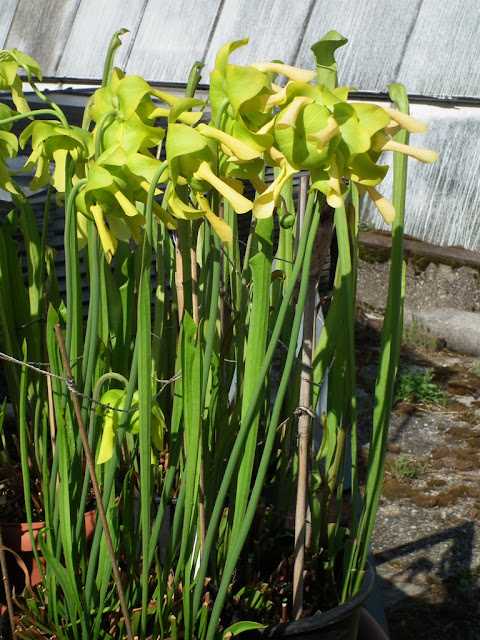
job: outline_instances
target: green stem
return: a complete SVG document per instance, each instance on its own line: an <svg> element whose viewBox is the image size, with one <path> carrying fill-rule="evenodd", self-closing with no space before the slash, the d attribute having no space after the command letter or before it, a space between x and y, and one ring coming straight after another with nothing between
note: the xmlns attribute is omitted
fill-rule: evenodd
<svg viewBox="0 0 480 640"><path fill-rule="evenodd" d="M41 115L53 115L57 117L62 124L64 124L64 122L59 116L58 112L52 109L38 109L7 118L0 120L0 126L19 121L28 118Z"/></svg>
<svg viewBox="0 0 480 640"><path fill-rule="evenodd" d="M63 361L77 421L82 438L83 448L90 474L94 492L110 559L121 608L129 640L135 640L132 631L129 612L124 594L120 572L117 562L105 510L103 506L102 497L95 470L95 461L90 449L87 434L82 417L80 405L74 384L68 356L66 351L60 326L56 325L55 329Z"/></svg>
<svg viewBox="0 0 480 640"><path fill-rule="evenodd" d="M45 577L38 553L36 542L34 538L32 524L33 516L31 502L31 492L30 471L28 462L29 458L27 435L27 417L26 410L27 388L27 367L23 366L21 371L20 388L19 424L20 426L20 447L22 474L25 502L25 509L33 552L42 577L43 582ZM25 343L23 349L25 362L28 362L27 353L27 347Z"/></svg>
<svg viewBox="0 0 480 640"><path fill-rule="evenodd" d="M273 356L278 343L284 321L302 265L301 260L297 260L294 267L290 281L286 289L266 354L256 379L256 391L251 400L250 407L246 412L238 433L229 458L213 509L206 535L204 551L197 576L197 583L195 588L193 604L193 611L198 611L203 591L203 587L208 564L208 559L212 549L218 526L224 507L224 502L248 433L249 427L255 415L260 395L263 391L264 380L268 373ZM308 234L309 220L313 207L313 198L311 194L306 215L307 219L300 243L299 256L305 250Z"/></svg>
<svg viewBox="0 0 480 640"><path fill-rule="evenodd" d="M151 318L151 297L150 274L152 257L153 235L153 204L155 190L160 177L168 165L165 160L156 172L150 186L146 206L146 223L142 257L138 299L137 317L139 356L142 365L139 369L138 382L139 404L139 429L140 483L141 487L140 498L140 519L142 535L142 556L146 560L149 554L149 540L151 529L152 474L151 455L151 422L152 400L152 357L150 316ZM147 629L147 619L149 595L149 568L144 564L141 576L142 604L141 623L141 639L145 638Z"/></svg>
<svg viewBox="0 0 480 640"><path fill-rule="evenodd" d="M114 114L118 113L116 109L111 109L103 115L97 126L95 141L95 158L97 161L102 152L102 143L103 129L107 120L111 118Z"/></svg>
<svg viewBox="0 0 480 640"><path fill-rule="evenodd" d="M67 351L72 359L76 360L79 354L80 343L83 330L80 272L76 227L76 222L74 202L77 192L87 179L79 180L75 185L71 185L72 160L69 155L66 171L66 185L69 185L66 194L65 221L65 263L66 285L67 311L66 342ZM76 382L82 387L81 379Z"/></svg>
<svg viewBox="0 0 480 640"><path fill-rule="evenodd" d="M105 381L112 379L120 381L127 387L128 381L123 375L113 372L109 372L102 375L98 380L96 384L92 395L93 401L91 406L88 429L88 437L89 445L92 451L94 450L95 442L95 428L97 403L99 399L101 387L102 387ZM89 468L86 466L79 511L80 515L85 512L89 489L90 473ZM80 537L83 522L81 518L77 521L76 536L77 541Z"/></svg>
<svg viewBox="0 0 480 640"><path fill-rule="evenodd" d="M84 111L82 119L82 129L88 130L90 125L91 120L90 115L90 109L92 106L94 102L94 95L91 95L88 99L84 109Z"/></svg>
<svg viewBox="0 0 480 640"><path fill-rule="evenodd" d="M62 110L52 101L40 91L33 80L32 73L28 66L23 64L13 51L9 50L8 53L11 57L15 59L19 67L23 68L27 76L28 82L37 96L45 103L49 105L54 111L60 121L66 129L70 129L70 125Z"/></svg>
<svg viewBox="0 0 480 640"><path fill-rule="evenodd" d="M198 61L193 65L188 78L186 92L186 98L190 98L194 97L197 86L201 79L201 75L200 70L204 68L204 64Z"/></svg>
<svg viewBox="0 0 480 640"><path fill-rule="evenodd" d="M109 462L103 489L103 505L106 510L109 505L114 484L118 469L121 448L125 435L126 427L129 416L128 410L130 409L133 396L137 386L138 364L138 339L135 343L134 352L131 365L130 376L126 390L125 402L123 406L124 412L121 417L117 435L117 440L113 455ZM93 605L92 598L93 587L98 558L100 551L100 546L102 531L101 523L97 522L96 528L90 554L85 585L85 596L87 605Z"/></svg>
<svg viewBox="0 0 480 640"><path fill-rule="evenodd" d="M116 52L122 43L120 39L120 36L128 32L129 30L125 28L121 28L114 33L110 41L109 47L107 53L104 66L104 70L102 80L102 87L105 87L110 81L112 73L113 67L113 63Z"/></svg>
<svg viewBox="0 0 480 640"><path fill-rule="evenodd" d="M295 265L292 274L292 282L296 282L300 271L302 275L298 299L285 367L283 371L263 449L257 475L242 525L235 543L231 548L227 557L220 586L214 604L207 633L206 640L213 640L233 572L250 529L260 496L275 440L276 428L279 422L283 400L290 383L290 372L295 360L298 339L308 287L310 263L317 228L319 223L321 207L318 202L311 220L314 198L314 194L310 194L307 206L304 223ZM281 327L285 313L282 314L289 302L293 291L293 286L291 291L285 295L286 304L282 306L272 337L261 371L264 375L258 378L258 383L259 392L263 387L261 381L267 373L265 362L271 360L267 357L274 350L281 332ZM226 476L237 446L242 447L244 438L240 437L245 424L242 424L227 467ZM252 401L251 410L246 417L251 421L250 414L254 412L256 403ZM203 578L198 577L197 590L200 582L203 586ZM199 603L195 603L194 611L198 610Z"/></svg>
<svg viewBox="0 0 480 640"><path fill-rule="evenodd" d="M407 172L407 155L394 152L394 165L393 202L396 212L392 230L392 256L388 296L380 349L378 374L376 387L372 434L367 470L367 480L363 507L357 534L357 542L351 562L351 568L356 570L355 576L346 576L354 581L349 593L345 585L344 594L355 593L360 586L366 562L382 488L394 385L400 352L403 322L404 273L403 256L403 235ZM402 84L389 85L390 96L401 112L409 113L408 97ZM395 140L407 145L409 136L407 131L403 130L395 136Z"/></svg>
<svg viewBox="0 0 480 640"><path fill-rule="evenodd" d="M95 225L92 220L89 224L89 240L88 244L89 248L90 266L90 286L89 307L88 311L86 336L84 346L83 373L84 385L83 392L86 396L90 395L95 368L97 362L96 355L98 339L98 331L100 300L100 255L103 253L99 245L99 236ZM85 421L86 419L89 399L84 398L82 412Z"/></svg>
<svg viewBox="0 0 480 640"><path fill-rule="evenodd" d="M354 223L351 239L349 232L349 226L345 206L335 210L335 223L337 232L339 269L341 278L344 304L344 316L345 320L344 333L346 339L344 347L345 351L345 408L342 418L343 423L349 426L351 441L351 482L353 497L354 516L352 520L352 535L355 536L358 517L357 512L357 439L355 346L354 329L355 307L355 281L356 271L355 267L357 258L355 237L358 233Z"/></svg>

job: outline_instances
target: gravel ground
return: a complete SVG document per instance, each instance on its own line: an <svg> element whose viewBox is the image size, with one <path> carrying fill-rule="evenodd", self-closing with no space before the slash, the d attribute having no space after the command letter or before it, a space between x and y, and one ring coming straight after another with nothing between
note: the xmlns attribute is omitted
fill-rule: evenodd
<svg viewBox="0 0 480 640"><path fill-rule="evenodd" d="M442 349L442 340L410 332L401 357L401 365L412 371L432 370L433 381L445 394L445 401L439 405L420 400L398 403L392 416L384 488L372 544L391 640L468 639L480 639L480 374L480 359ZM370 400L374 379L376 347L378 343L386 292L387 264L360 262L358 296L359 307L357 328L358 342L360 425L366 442L371 418ZM406 304L411 308L448 307L480 312L480 292L477 270L465 267L455 269L445 265L432 263L422 270L410 263L407 267Z"/></svg>
<svg viewBox="0 0 480 640"><path fill-rule="evenodd" d="M445 264L431 262L424 269L413 262L407 262L406 274L405 307L411 309L447 308L452 307L460 310L480 312L480 293L479 270L469 267L463 267L453 268ZM357 294L359 300L374 309L384 309L388 285L388 263L360 261L359 276Z"/></svg>

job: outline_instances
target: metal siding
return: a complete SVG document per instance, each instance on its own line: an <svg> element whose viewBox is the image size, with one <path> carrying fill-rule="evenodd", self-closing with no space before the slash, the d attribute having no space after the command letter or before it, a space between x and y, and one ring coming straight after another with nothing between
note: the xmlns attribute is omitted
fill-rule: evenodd
<svg viewBox="0 0 480 640"><path fill-rule="evenodd" d="M379 0L280 0L257 2L250 0L209 0L194 3L188 0L3 0L0 28L0 39L6 39L5 48L17 47L38 60L46 76L97 80L101 78L105 53L112 34L123 26L131 30L124 38L116 59L120 67L126 62L128 73L137 73L155 82L186 82L193 61L206 59L205 79L213 66L218 48L227 41L250 36L249 45L233 54L232 60L242 64L253 60L281 59L288 63L314 69L314 61L309 47L331 29L338 29L350 42L338 52L341 84L383 93L390 82L402 81L410 94L480 97L480 68L473 52L480 51L480 3L476 0L404 0L398 2Z"/></svg>
<svg viewBox="0 0 480 640"><path fill-rule="evenodd" d="M398 76L399 80L408 86L410 92L425 95L460 96L480 97L480 66L478 61L480 50L480 0L423 0L421 8L404 54Z"/></svg>
<svg viewBox="0 0 480 640"><path fill-rule="evenodd" d="M312 0L276 0L272 2L253 2L249 0L225 0L209 48L206 58L206 68L210 71L214 68L216 54L220 47L229 41L242 39L248 36L250 40L248 45L237 50L231 55L231 61L236 64L248 64L254 61L260 62L278 59L290 64L295 60L297 48L301 46L303 35L303 24L308 18L313 4Z"/></svg>
<svg viewBox="0 0 480 640"><path fill-rule="evenodd" d="M310 47L324 36L329 30L336 30L348 39L348 43L337 51L336 57L339 67L339 83L345 86L355 87L364 91L385 92L388 84L395 81L397 68L400 64L404 46L416 17L422 0L404 0L397 2L362 0L317 0L303 36L303 43L296 61L296 65L314 68L314 61Z"/></svg>
<svg viewBox="0 0 480 640"><path fill-rule="evenodd" d="M50 77L55 75L56 66L65 46L80 0L19 0L15 16L5 45L7 49L17 48L32 56L40 65L45 76Z"/></svg>
<svg viewBox="0 0 480 640"><path fill-rule="evenodd" d="M102 79L104 63L110 41L114 33L122 28L126 28L130 31L121 37L122 45L118 50L115 57L115 65L123 68L127 61L130 49L134 42L136 33L146 4L146 0L130 0L126 2L112 2L112 0L82 0L55 74L60 77L73 77L97 80Z"/></svg>
<svg viewBox="0 0 480 640"><path fill-rule="evenodd" d="M3 0L0 31L6 41L4 48L18 47L37 59L47 76L100 80L107 46L114 31L122 27L130 28L115 59L119 67L126 64L127 72L142 75L151 81L185 83L193 61L205 59L204 82L208 82L208 73L213 67L218 48L230 40L250 36L250 44L232 54L232 62L245 63L255 60L281 59L290 64L315 68L310 47L332 28L340 31L350 42L337 53L340 83L367 91L384 93L391 82L402 81L410 94L480 98L480 71L475 54L480 50L480 4L478 0L334 0L263 0L209 0L194 3L186 0ZM412 144L434 148L441 152L439 161L429 167L412 160L409 164L409 187L406 232L421 239L445 245L460 245L480 252L480 199L479 195L480 155L480 108L456 106L453 101L449 108L413 104L412 113L431 126L429 131L419 136L412 136ZM364 217L380 227L378 212L366 200ZM388 197L391 181L390 173L381 189Z"/></svg>
<svg viewBox="0 0 480 640"><path fill-rule="evenodd" d="M405 232L417 238L443 246L461 246L474 251L480 251L480 194L479 187L480 165L480 149L478 142L480 135L480 109L468 107L452 108L421 105L412 105L411 114L429 125L429 130L422 134L412 135L409 143L413 146L430 148L441 152L438 161L431 165L425 165L413 159L408 161L408 183L405 225ZM362 219L372 222L376 228L388 229L367 195ZM391 198L392 182L392 169L378 189L384 196ZM385 164L392 164L391 154L386 154Z"/></svg>
<svg viewBox="0 0 480 640"><path fill-rule="evenodd" d="M18 0L1 0L0 7L0 48L5 48L5 42L8 36L9 30L15 15L15 12L18 4Z"/></svg>
<svg viewBox="0 0 480 640"><path fill-rule="evenodd" d="M202 3L185 0L149 0L144 13L126 69L128 73L137 74L155 82L187 82L190 70L195 61L203 61L204 53L221 4L220 0L211 0Z"/></svg>

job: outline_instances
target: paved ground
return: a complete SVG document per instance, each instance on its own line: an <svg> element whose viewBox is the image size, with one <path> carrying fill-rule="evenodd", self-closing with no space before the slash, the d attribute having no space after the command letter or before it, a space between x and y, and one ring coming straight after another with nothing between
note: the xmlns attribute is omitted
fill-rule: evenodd
<svg viewBox="0 0 480 640"><path fill-rule="evenodd" d="M446 394L440 404L419 400L398 403L392 417L385 484L373 540L373 550L378 572L380 588L392 640L425 640L441 638L480 639L480 357L480 293L477 267L456 267L434 263L421 265L408 263L406 301L413 320L406 332L407 342L402 354L402 366L411 371L432 371L431 382ZM358 293L359 306L358 351L361 416L365 430L370 423L370 400L374 377L375 348L382 322L382 311L386 294L386 264L377 262L363 262L360 267Z"/></svg>

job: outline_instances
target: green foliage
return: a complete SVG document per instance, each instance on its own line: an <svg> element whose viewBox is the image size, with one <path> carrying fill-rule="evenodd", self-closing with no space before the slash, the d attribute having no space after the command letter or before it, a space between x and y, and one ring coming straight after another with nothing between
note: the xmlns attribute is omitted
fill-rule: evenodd
<svg viewBox="0 0 480 640"><path fill-rule="evenodd" d="M283 591L267 595L262 584L273 572L263 561L260 543L284 526L298 484L297 499L310 506L312 552L305 563L293 536L285 536L285 556L294 567L295 590L301 594L305 566L315 575L327 575L340 602L359 590L383 478L388 425L401 336L402 272L401 232L406 174L404 161L395 171L394 206L376 191L389 167L376 165L382 150L432 163L437 153L408 147L407 132L422 131L426 127L409 116L403 89L395 84L389 90L401 109L348 103L349 88L338 87L334 51L347 41L334 31L314 47L317 72L275 62L238 66L229 63L229 55L248 40L227 43L218 54L210 85L211 123L203 122L205 103L193 97L200 65L195 65L184 99L153 88L142 78L112 67L122 29L112 40L102 85L87 104L81 129L70 125L63 111L37 88L38 65L19 51L0 52L0 89L10 92L17 111L0 108L0 186L12 193L14 208L0 228L0 324L2 349L17 361L10 367L10 392L18 417L26 511L32 527L31 474L35 470L42 484L46 525L39 544L47 566L42 585L21 599L19 638L53 635L61 640L152 636L208 640L254 628L273 601L282 603ZM348 531L330 518L333 497L342 493L348 439L352 448L352 495L357 495L354 319L360 196L368 193L394 230L391 282L383 337L365 505L362 511L355 498ZM66 297L60 301L55 283L55 262L35 226L29 202L6 163L23 147L31 152L22 171L35 171L30 187L34 191L47 186L65 206ZM316 283L335 225L339 257L331 308L312 354ZM310 445L297 450L297 418L307 444L321 386L328 379L323 441L310 487L299 471L314 464ZM303 210L294 204L292 180L300 171L308 173L308 200ZM21 91L20 70L46 108L31 111ZM245 251L240 246L236 214L254 214ZM90 509L93 489L97 512L95 531L87 540L84 513ZM18 229L26 252L28 276L24 284L16 236ZM32 368L30 362L46 362L53 376L47 386L45 373ZM18 140L10 131L12 122L27 120ZM232 624L239 601L246 603L245 618ZM272 496L275 512L260 506L264 495ZM253 201L243 194L246 180L256 189ZM281 222L278 243L273 216L278 207ZM304 536L306 508L295 525ZM88 290L86 325L83 316L83 288ZM273 169L273 181L264 183L266 167ZM273 81L278 74L288 79L283 87ZM166 542L159 551L158 539L166 530Z"/></svg>
<svg viewBox="0 0 480 640"><path fill-rule="evenodd" d="M408 326L404 328L403 337L403 341L430 352L436 352L441 350L445 343L442 339L435 336L422 330L413 318L412 321Z"/></svg>
<svg viewBox="0 0 480 640"><path fill-rule="evenodd" d="M394 393L394 403L401 402L410 402L431 403L442 406L446 406L447 400L447 395L434 381L434 371L431 369L423 370L415 370L408 368L401 368L398 373Z"/></svg>
<svg viewBox="0 0 480 640"><path fill-rule="evenodd" d="M389 471L397 480L410 479L416 478L424 472L425 468L421 461L417 459L413 460L408 458L405 454L400 454L389 466Z"/></svg>
<svg viewBox="0 0 480 640"><path fill-rule="evenodd" d="M462 587L466 589L473 587L479 584L480 578L480 564L472 567L466 564L455 567L454 571L455 575L459 582Z"/></svg>

